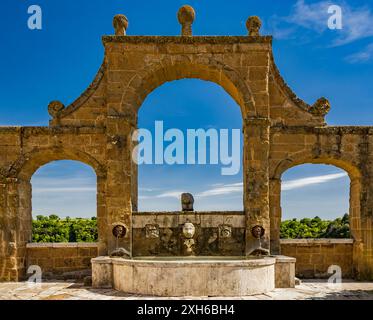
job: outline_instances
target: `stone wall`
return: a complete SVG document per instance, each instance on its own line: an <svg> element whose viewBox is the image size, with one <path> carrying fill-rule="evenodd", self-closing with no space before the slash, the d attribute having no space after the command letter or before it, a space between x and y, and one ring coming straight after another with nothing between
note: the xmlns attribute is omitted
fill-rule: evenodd
<svg viewBox="0 0 373 320"><path fill-rule="evenodd" d="M353 239L292 239L280 240L281 246L281 253L286 256L290 256L296 258L296 275L300 278L327 278L331 276L327 271L332 264L341 267L343 278L350 279L354 277L353 258Z"/></svg>
<svg viewBox="0 0 373 320"><path fill-rule="evenodd" d="M244 255L245 249L245 217L244 212L139 212L133 213L133 254L136 256L148 256L152 255L169 256L178 256L182 255L182 234L181 230L184 223L188 221L194 224L196 228L195 243L194 248L196 255L209 256L214 256L218 255L227 256L240 256Z"/></svg>
<svg viewBox="0 0 373 320"><path fill-rule="evenodd" d="M98 256L98 243L29 243L26 247L27 253L26 264L28 268L31 265L38 265L41 269L43 278L47 279L51 278L64 279L78 278L87 273L78 271L88 271L87 274L90 274L91 264L91 259Z"/></svg>

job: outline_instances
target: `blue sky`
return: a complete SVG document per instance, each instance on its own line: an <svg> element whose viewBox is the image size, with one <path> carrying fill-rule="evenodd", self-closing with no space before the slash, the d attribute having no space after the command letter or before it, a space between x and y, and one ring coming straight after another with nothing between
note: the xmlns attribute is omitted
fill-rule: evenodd
<svg viewBox="0 0 373 320"><path fill-rule="evenodd" d="M175 14L184 1L139 1L96 0L88 1L60 0L2 0L0 30L0 71L0 125L48 125L47 105L52 100L60 100L66 105L73 101L91 82L103 59L102 34L113 34L112 17L118 13L124 13L129 19L128 35L179 35L180 29ZM246 35L245 21L249 15L259 15L263 21L263 34L274 34L273 46L276 62L284 78L297 94L310 104L322 95L328 97L333 105L326 121L332 125L373 125L373 84L371 77L373 66L373 7L370 1L287 1L283 0L241 1L188 1L196 9L196 20L192 28L195 35ZM241 121L238 107L221 88L213 84L195 80L184 80L164 85L149 95L141 109L139 124L150 128L155 120L165 120L165 126L183 128L240 128ZM180 208L178 199L168 191L189 191L199 195L195 205L201 210L218 209L240 209L242 205L240 186L242 175L221 177L218 166L166 166L146 166L140 168L140 210L172 210ZM283 214L285 218L319 215L328 218L339 216L348 210L348 176L338 176L341 170L328 166L302 166L288 171L283 178L288 187L283 192ZM42 167L33 178L33 213L55 213L73 216L90 216L95 214L95 193L94 176L91 169L82 169L80 164L61 162ZM326 7L331 4L341 5L343 12L343 30L328 30ZM39 4L43 11L43 30L32 30L27 29L27 7L33 4ZM63 192L69 187L76 188L71 192ZM193 95L187 94L193 89Z"/></svg>

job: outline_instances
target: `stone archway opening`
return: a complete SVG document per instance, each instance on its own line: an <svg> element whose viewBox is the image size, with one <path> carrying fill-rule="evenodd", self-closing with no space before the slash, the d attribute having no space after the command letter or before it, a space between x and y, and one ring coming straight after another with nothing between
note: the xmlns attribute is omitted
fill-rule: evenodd
<svg viewBox="0 0 373 320"><path fill-rule="evenodd" d="M319 164L303 164L291 168L283 173L281 181L281 217L282 223L281 238L285 239L316 238L350 238L350 230L345 228L349 225L350 197L350 180L347 172L334 166ZM302 224L302 229L289 231L286 226L290 225L295 219Z"/></svg>
<svg viewBox="0 0 373 320"><path fill-rule="evenodd" d="M77 161L65 160L60 160L48 163L39 168L33 175L31 179L32 193L32 211L33 223L32 242L54 243L73 242L97 242L97 177L92 167Z"/></svg>
<svg viewBox="0 0 373 320"><path fill-rule="evenodd" d="M234 99L220 86L212 82L195 79L185 79L165 83L148 95L138 113L138 128L148 130L152 138L152 162L139 165L137 169L139 178L138 193L138 211L181 211L180 197L181 193L186 192L192 193L195 198L194 208L198 211L243 211L243 177L242 160L243 156L242 117L239 107ZM162 126L162 134L164 146L162 164L159 161L159 155L155 154L160 149L155 145L160 142L160 126ZM140 143L144 145L146 137L141 135ZM146 151L141 147L141 155L144 160ZM176 146L170 154L171 144ZM203 182L196 184L203 175Z"/></svg>
<svg viewBox="0 0 373 320"><path fill-rule="evenodd" d="M311 162L304 162L289 166L282 172L279 179L272 179L272 188L274 192L271 196L271 234L275 249L282 254L297 258L296 273L300 278L328 278L331 272L339 272L343 278L353 278L357 272L356 253L360 240L361 228L360 205L360 176L358 170L340 161L320 161Z"/></svg>

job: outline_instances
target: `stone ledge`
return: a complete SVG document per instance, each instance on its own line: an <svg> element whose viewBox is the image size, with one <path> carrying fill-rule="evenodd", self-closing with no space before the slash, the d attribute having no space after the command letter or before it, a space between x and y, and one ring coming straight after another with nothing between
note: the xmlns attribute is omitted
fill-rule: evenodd
<svg viewBox="0 0 373 320"><path fill-rule="evenodd" d="M26 244L26 248L78 248L87 247L94 248L98 246L98 243L87 243L82 242L78 243L28 243Z"/></svg>
<svg viewBox="0 0 373 320"><path fill-rule="evenodd" d="M314 245L341 244L351 244L351 246L354 242L354 239L281 239L280 242L281 245L288 245L293 244L291 245L302 244Z"/></svg>
<svg viewBox="0 0 373 320"><path fill-rule="evenodd" d="M277 255L273 256L270 256L276 258L276 263L296 263L296 258L282 255Z"/></svg>
<svg viewBox="0 0 373 320"><path fill-rule="evenodd" d="M174 36L122 36L106 35L101 38L104 44L111 42L130 43L152 43L161 44L165 43L188 44L194 44L198 43L205 44L226 44L249 43L265 43L272 44L272 36L208 36L194 36L190 37Z"/></svg>
<svg viewBox="0 0 373 320"><path fill-rule="evenodd" d="M244 211L164 211L144 212L139 212L135 211L131 214L139 216L150 215L211 215L209 214L218 215L238 215L243 216L245 215Z"/></svg>

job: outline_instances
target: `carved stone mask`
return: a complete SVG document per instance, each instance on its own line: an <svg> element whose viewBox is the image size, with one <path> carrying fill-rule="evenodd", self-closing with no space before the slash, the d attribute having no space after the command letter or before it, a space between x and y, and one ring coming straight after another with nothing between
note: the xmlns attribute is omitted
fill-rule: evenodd
<svg viewBox="0 0 373 320"><path fill-rule="evenodd" d="M146 238L159 238L159 230L158 225L153 225L149 224L145 226L146 232Z"/></svg>
<svg viewBox="0 0 373 320"><path fill-rule="evenodd" d="M112 231L113 235L117 238L122 238L126 235L127 231L125 227L122 225L116 225L113 229Z"/></svg>
<svg viewBox="0 0 373 320"><path fill-rule="evenodd" d="M264 236L265 232L265 229L261 226L257 225L252 228L251 232L254 238L259 239Z"/></svg>
<svg viewBox="0 0 373 320"><path fill-rule="evenodd" d="M195 227L192 223L188 222L186 222L183 226L183 227L182 231L185 238L189 239L193 238L193 237L195 233Z"/></svg>

